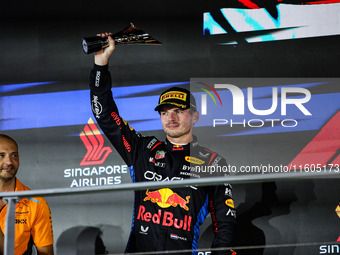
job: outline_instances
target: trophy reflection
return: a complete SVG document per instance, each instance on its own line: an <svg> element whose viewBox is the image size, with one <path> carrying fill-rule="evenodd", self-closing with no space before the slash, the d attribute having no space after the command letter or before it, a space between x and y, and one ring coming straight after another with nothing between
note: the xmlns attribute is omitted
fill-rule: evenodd
<svg viewBox="0 0 340 255"><path fill-rule="evenodd" d="M140 44L157 45L161 45L162 43L155 39L151 36L138 28L131 22L130 25L124 29L110 36L114 39L116 45L123 44ZM98 36L94 36L90 37L82 37L82 46L84 53L89 54L101 50L109 45L107 38L103 38Z"/></svg>

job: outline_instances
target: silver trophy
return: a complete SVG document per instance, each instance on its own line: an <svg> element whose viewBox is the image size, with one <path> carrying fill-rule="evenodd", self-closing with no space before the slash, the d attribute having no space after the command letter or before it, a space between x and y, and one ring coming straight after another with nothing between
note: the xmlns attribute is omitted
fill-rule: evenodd
<svg viewBox="0 0 340 255"><path fill-rule="evenodd" d="M124 29L110 36L114 39L116 45L121 44L138 44L157 45L161 45L162 43L155 39L151 36L138 28L131 22L130 25ZM94 36L90 37L82 37L82 46L84 53L89 54L101 50L109 45L107 38L103 38L98 36Z"/></svg>

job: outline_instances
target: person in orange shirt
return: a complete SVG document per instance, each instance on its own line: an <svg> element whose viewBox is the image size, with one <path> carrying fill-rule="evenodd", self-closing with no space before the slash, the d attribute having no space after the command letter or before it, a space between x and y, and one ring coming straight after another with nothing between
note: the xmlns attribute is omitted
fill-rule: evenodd
<svg viewBox="0 0 340 255"><path fill-rule="evenodd" d="M34 244L39 255L54 255L53 245L54 241L53 236L52 220L50 210L46 200L42 197L24 197L16 205L15 236L15 255L32 254L33 243ZM0 133L0 192L20 191L31 190L23 185L16 177L19 166L19 159L18 146L15 140L8 136ZM4 200L0 200L0 254L3 254L4 244L5 221L7 210L7 206Z"/></svg>

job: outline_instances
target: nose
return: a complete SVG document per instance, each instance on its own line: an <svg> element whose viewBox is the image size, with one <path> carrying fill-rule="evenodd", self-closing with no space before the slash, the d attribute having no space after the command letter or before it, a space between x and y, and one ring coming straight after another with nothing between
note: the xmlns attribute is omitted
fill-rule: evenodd
<svg viewBox="0 0 340 255"><path fill-rule="evenodd" d="M10 165L12 165L14 161L13 157L10 155L6 155L4 159L5 164Z"/></svg>
<svg viewBox="0 0 340 255"><path fill-rule="evenodd" d="M169 121L175 121L177 116L175 112L170 112L168 116L169 116Z"/></svg>

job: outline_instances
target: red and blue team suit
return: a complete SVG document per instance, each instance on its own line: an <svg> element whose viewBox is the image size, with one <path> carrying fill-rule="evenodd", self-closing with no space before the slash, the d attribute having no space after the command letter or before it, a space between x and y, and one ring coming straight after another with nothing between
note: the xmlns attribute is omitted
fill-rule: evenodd
<svg viewBox="0 0 340 255"><path fill-rule="evenodd" d="M236 214L232 197L232 187L228 184L223 185L203 187L193 186L181 188L163 188L155 190L149 190L135 191L133 220L129 240L125 252L142 252L176 250L188 250L185 252L175 254L197 254L199 233L199 228L209 213L211 214L214 236L212 247L233 247L236 229ZM108 66L99 66L95 65L90 74L91 101L93 113L100 127L120 155L129 167L131 177L133 182L159 181L157 182L180 180L191 178L202 178L201 173L195 169L199 166L226 166L226 160L219 155L199 145L196 138L188 145L175 145L167 140L163 142L152 136L143 136L130 127L120 116L111 91L111 76L108 70ZM229 249L214 252L211 254L233 254Z"/></svg>

